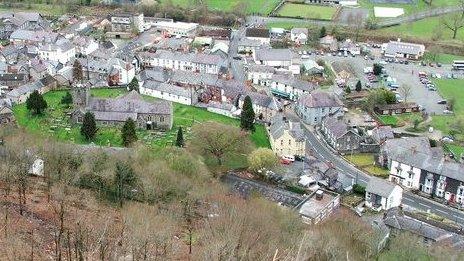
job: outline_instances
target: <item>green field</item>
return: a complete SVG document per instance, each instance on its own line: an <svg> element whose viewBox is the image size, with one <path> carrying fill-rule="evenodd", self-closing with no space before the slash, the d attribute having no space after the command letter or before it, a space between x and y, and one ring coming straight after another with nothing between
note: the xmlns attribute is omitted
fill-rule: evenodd
<svg viewBox="0 0 464 261"><path fill-rule="evenodd" d="M291 17L298 17L310 19L331 20L336 12L336 8L328 6L309 5L301 4L296 4L286 3L278 10L278 15L282 16Z"/></svg>
<svg viewBox="0 0 464 261"><path fill-rule="evenodd" d="M64 108L60 103L61 98L65 95L66 91L52 91L45 94L44 96L49 106L44 115L40 116L33 116L27 110L25 104L16 105L13 109L15 114L16 119L19 125L29 131L38 134L43 134L46 136L54 137L60 140L69 141L81 144L88 143L80 134L80 127L70 125L66 114L71 109ZM214 121L230 125L239 126L239 120L209 112L203 109L185 105L174 103L174 122L172 130L165 133L154 133L143 130L139 130L137 134L140 140L148 146L157 147L170 146L175 139L178 127L183 127L186 140L190 138L191 125L207 121ZM96 137L93 142L98 145L105 146L121 146L122 142L119 128L99 126L99 130ZM257 147L270 147L269 141L265 129L264 125L258 125L255 132L249 136L251 140ZM99 97L116 97L122 94L126 93L125 89L92 89L92 95ZM149 97L144 97L148 100L152 100L155 98Z"/></svg>
<svg viewBox="0 0 464 261"><path fill-rule="evenodd" d="M438 115L432 117L432 126L437 129L442 131L444 135L450 133L450 126L455 122L457 117L464 118L464 80L460 79L439 79L434 81L441 96L445 99L455 98L454 115ZM464 141L464 134L456 135L456 138L461 141Z"/></svg>
<svg viewBox="0 0 464 261"><path fill-rule="evenodd" d="M431 55L426 52L423 59L427 61L443 63L444 64L451 64L456 60L464 60L464 56L455 55L451 54L439 53L434 56Z"/></svg>
<svg viewBox="0 0 464 261"><path fill-rule="evenodd" d="M209 9L214 10L226 11L227 12L236 11L239 5L243 5L246 9L246 13L250 14L253 13L268 15L277 5L281 1L277 0L206 0L205 3ZM196 7L195 0L160 0L161 3L169 1L176 5L186 8L192 7Z"/></svg>
<svg viewBox="0 0 464 261"><path fill-rule="evenodd" d="M373 3L369 0L358 0L358 3L361 7L369 9L372 11L371 14L373 17L373 7L375 6L382 7L386 7L403 8L405 13L405 15L413 14L417 12L422 11L429 9L446 6L456 6L459 4L459 0L433 0L432 3L432 7L427 4L422 0L417 0L415 4L375 4Z"/></svg>
<svg viewBox="0 0 464 261"><path fill-rule="evenodd" d="M464 40L464 28L458 31L456 39L452 39L452 31L443 27L439 17L432 17L413 22L381 29L377 30L376 31L388 36L391 35L391 37L396 38L400 36L429 40L446 42L455 43L462 43Z"/></svg>

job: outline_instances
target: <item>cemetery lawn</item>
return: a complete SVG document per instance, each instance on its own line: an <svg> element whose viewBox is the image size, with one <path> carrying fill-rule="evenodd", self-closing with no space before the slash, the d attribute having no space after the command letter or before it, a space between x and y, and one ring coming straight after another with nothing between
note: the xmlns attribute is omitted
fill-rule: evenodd
<svg viewBox="0 0 464 261"><path fill-rule="evenodd" d="M89 143L80 134L80 125L70 125L68 113L73 110L60 104L62 97L66 94L66 90L59 90L46 93L44 97L48 104L48 109L41 115L31 115L24 104L15 105L13 109L18 125L30 132L56 138L63 141L68 141L79 144L85 144ZM207 121L213 121L235 126L239 126L239 120L216 114L200 108L174 103L174 122L172 130L165 132L151 132L144 130L137 130L138 139L149 147L163 147L172 145L176 138L176 134L179 127L183 127L184 137L187 141L191 138L191 129L192 125ZM120 132L120 128L103 126L98 126L99 129L95 138L92 142L97 145L104 146L122 146L122 141ZM257 125L254 133L250 135L250 140L254 143L256 147L270 147L266 131L263 125ZM91 89L91 95L98 97L108 97L115 98L128 92L124 89ZM144 97L148 100L155 100L151 97Z"/></svg>

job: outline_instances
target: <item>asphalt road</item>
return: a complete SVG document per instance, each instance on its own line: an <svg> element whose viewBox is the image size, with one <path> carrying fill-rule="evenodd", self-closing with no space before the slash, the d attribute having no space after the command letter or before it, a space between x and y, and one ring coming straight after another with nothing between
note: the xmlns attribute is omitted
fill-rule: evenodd
<svg viewBox="0 0 464 261"><path fill-rule="evenodd" d="M336 155L320 140L316 136L312 131L310 131L305 127L305 131L307 142L307 146L313 151L315 156L319 159L332 162L337 169L343 174L356 180L358 184L366 185L370 177L363 172L357 169L344 160L338 155ZM450 220L454 221L464 227L464 212L438 203L411 193L412 192L406 191L403 194L403 205L422 211L436 214L436 215L444 217Z"/></svg>

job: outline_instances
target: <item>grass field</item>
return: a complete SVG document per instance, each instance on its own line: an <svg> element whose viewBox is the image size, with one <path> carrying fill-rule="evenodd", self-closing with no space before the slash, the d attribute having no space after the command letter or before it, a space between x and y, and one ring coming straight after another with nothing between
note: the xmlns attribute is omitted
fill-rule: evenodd
<svg viewBox="0 0 464 261"><path fill-rule="evenodd" d="M282 6L278 12L279 16L294 17L298 17L310 19L331 20L336 11L336 8L328 6L307 5L303 4L297 4L287 3Z"/></svg>
<svg viewBox="0 0 464 261"><path fill-rule="evenodd" d="M403 8L405 13L405 15L413 14L417 12L422 11L429 9L446 6L457 6L459 2L459 0L433 0L432 5L433 6L430 6L423 1L421 0L417 0L415 4L375 4L373 3L369 0L358 0L358 4L362 7L370 9L373 17L373 6L386 7Z"/></svg>
<svg viewBox="0 0 464 261"><path fill-rule="evenodd" d="M13 109L18 124L31 132L48 136L54 137L60 140L74 142L79 144L83 144L87 143L80 134L80 127L70 125L66 113L71 110L64 107L60 104L61 98L65 95L66 91L53 91L44 95L49 107L43 116L33 116L27 110L25 104L16 105ZM140 140L148 146L157 147L162 147L171 145L175 139L178 127L183 127L185 135L185 139L189 140L191 132L191 125L207 121L214 121L235 126L239 126L239 120L209 112L203 109L174 103L174 122L172 130L165 133L154 133L143 130L139 130L137 134ZM121 146L122 142L119 128L99 126L99 130L96 137L93 142L98 145L105 146ZM255 132L249 136L251 140L257 147L270 147L266 132L263 125L258 125ZM92 95L99 97L116 97L127 92L123 89L92 89ZM146 97L147 101L155 98Z"/></svg>
<svg viewBox="0 0 464 261"><path fill-rule="evenodd" d="M442 23L440 21L441 17L431 17L410 23L407 23L400 25L377 30L379 32L384 34L391 35L396 37L401 36L411 37L419 39L434 40L446 42L455 42L459 43L464 41L464 30L460 30L458 31L456 39L452 39L452 31L443 27Z"/></svg>
<svg viewBox="0 0 464 261"><path fill-rule="evenodd" d="M438 62L444 64L451 64L456 60L464 60L464 56L455 55L451 54L439 53L434 56L431 55L426 52L423 59L427 61L434 62Z"/></svg>
<svg viewBox="0 0 464 261"><path fill-rule="evenodd" d="M432 126L437 129L441 130L445 134L450 134L450 127L455 121L457 117L464 117L464 80L460 79L439 79L434 81L441 96L445 99L455 98L454 115L440 115L432 117ZM458 140L464 141L464 135L455 135Z"/></svg>
<svg viewBox="0 0 464 261"><path fill-rule="evenodd" d="M255 13L267 15L275 8L280 1L278 0L207 0L203 2L205 2L209 9L214 10L219 10L228 12L236 10L239 4L244 4L248 14ZM194 0L170 0L174 4L186 8L191 7L195 7ZM162 0L160 2L165 2L168 0Z"/></svg>

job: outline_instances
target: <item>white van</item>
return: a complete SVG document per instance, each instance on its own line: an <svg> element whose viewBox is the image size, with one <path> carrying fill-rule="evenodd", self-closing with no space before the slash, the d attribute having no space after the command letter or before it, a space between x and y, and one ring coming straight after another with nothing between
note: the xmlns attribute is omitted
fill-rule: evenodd
<svg viewBox="0 0 464 261"><path fill-rule="evenodd" d="M284 155L283 154L282 159L288 161L293 162L295 161L295 157L290 155Z"/></svg>

